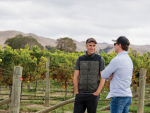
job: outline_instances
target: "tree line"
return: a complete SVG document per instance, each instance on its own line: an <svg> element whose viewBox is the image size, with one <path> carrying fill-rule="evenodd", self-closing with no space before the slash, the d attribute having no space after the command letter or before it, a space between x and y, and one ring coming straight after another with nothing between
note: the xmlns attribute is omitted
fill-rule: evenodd
<svg viewBox="0 0 150 113"><path fill-rule="evenodd" d="M18 35L17 35L14 37L10 38L5 41L5 45L6 44L11 47L13 48L11 49L20 49L20 48L24 49L27 44L28 44L30 50L31 50L33 46L37 45L41 50L44 50L44 48L36 39L31 36L24 36L20 34ZM64 37L64 38L57 39L56 42L57 43L56 47L52 47L51 45L46 45L45 48L51 52L53 53L57 50L56 49L67 52L76 52L76 45L72 39L68 37Z"/></svg>

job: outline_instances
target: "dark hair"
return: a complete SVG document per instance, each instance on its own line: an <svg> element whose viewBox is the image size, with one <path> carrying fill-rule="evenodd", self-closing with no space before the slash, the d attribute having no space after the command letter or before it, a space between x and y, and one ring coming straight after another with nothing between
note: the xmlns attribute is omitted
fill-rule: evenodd
<svg viewBox="0 0 150 113"><path fill-rule="evenodd" d="M95 42L93 43L97 44L96 40L93 38L89 38L86 40L86 44L90 43L91 42Z"/></svg>
<svg viewBox="0 0 150 113"><path fill-rule="evenodd" d="M128 44L129 46L130 44L129 40L127 43L128 45L127 45L121 44L122 51L123 50L128 51L129 47Z"/></svg>

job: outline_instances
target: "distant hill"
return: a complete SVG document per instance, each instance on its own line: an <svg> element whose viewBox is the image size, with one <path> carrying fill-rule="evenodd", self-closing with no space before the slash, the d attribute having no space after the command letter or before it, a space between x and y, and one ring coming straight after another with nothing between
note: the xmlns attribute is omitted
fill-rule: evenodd
<svg viewBox="0 0 150 113"><path fill-rule="evenodd" d="M110 50L114 48L109 46L103 49L99 49L99 53L101 53L103 50L105 53L109 53Z"/></svg>
<svg viewBox="0 0 150 113"><path fill-rule="evenodd" d="M38 36L32 33L27 33L27 34L17 31L0 31L0 44L3 48L4 46L4 42L9 38L11 38L19 34L22 34L24 36L31 36L36 39L39 43L45 47L47 45L51 45L52 47L56 46L55 40L56 42L56 40L48 38L43 38L45 37Z"/></svg>
<svg viewBox="0 0 150 113"><path fill-rule="evenodd" d="M109 44L105 42L104 42L101 44Z"/></svg>
<svg viewBox="0 0 150 113"><path fill-rule="evenodd" d="M30 33L23 33L19 31L9 30L11 31L0 31L0 44L3 49L4 45L4 42L9 38L11 38L19 34L22 34L24 36L31 36L37 40L41 45L45 47L47 45L51 45L49 46L55 47L56 45L56 40L50 38L46 38L41 36L37 36L36 34ZM98 43L97 46L96 51L100 51L100 49L106 51L104 52L110 53L114 51L114 49L113 44L109 44L105 42L101 43ZM136 50L142 54L148 51L150 51L150 45L132 45L131 43L130 48L133 48L131 49ZM85 41L79 42L75 40L73 41L76 43L77 47L77 51L82 51L86 50L85 45Z"/></svg>

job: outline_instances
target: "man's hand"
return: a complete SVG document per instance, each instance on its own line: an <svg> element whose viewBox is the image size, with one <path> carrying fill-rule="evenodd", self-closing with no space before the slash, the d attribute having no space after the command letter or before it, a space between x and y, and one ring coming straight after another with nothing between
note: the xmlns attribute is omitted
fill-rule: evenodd
<svg viewBox="0 0 150 113"><path fill-rule="evenodd" d="M93 95L98 96L101 91L102 87L103 88L105 81L105 79L101 78L100 83L96 92L93 93ZM100 71L100 75L102 72L103 71Z"/></svg>
<svg viewBox="0 0 150 113"><path fill-rule="evenodd" d="M79 92L77 91L75 91L75 94L79 94Z"/></svg>
<svg viewBox="0 0 150 113"><path fill-rule="evenodd" d="M111 80L113 76L113 72L109 77L108 79Z"/></svg>
<svg viewBox="0 0 150 113"><path fill-rule="evenodd" d="M93 93L93 95L98 96L99 95L99 91L98 93L97 91Z"/></svg>

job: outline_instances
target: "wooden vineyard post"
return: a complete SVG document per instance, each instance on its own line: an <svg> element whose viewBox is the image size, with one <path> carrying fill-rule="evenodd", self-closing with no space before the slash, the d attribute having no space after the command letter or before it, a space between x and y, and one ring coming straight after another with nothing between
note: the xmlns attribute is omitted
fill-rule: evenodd
<svg viewBox="0 0 150 113"><path fill-rule="evenodd" d="M135 49L132 53L135 58L137 58L137 51Z"/></svg>
<svg viewBox="0 0 150 113"><path fill-rule="evenodd" d="M45 106L48 107L49 107L49 99L50 95L49 97L50 91L50 84L49 71L50 71L49 67L50 57L47 57L48 60L46 64L46 68L48 71L46 73L46 83L45 96Z"/></svg>
<svg viewBox="0 0 150 113"><path fill-rule="evenodd" d="M149 52L148 57L150 60L150 54Z"/></svg>
<svg viewBox="0 0 150 113"><path fill-rule="evenodd" d="M147 103L143 106L149 106L150 105L150 101L149 103ZM150 53L148 53L148 59L150 59ZM150 94L150 91L149 92Z"/></svg>
<svg viewBox="0 0 150 113"><path fill-rule="evenodd" d="M22 73L23 67L18 66L14 66L13 79L12 91L11 102L11 113L19 113L20 105L20 99L21 87L22 77Z"/></svg>
<svg viewBox="0 0 150 113"><path fill-rule="evenodd" d="M144 105L145 93L145 86L146 78L145 80L146 73L146 69L142 68L141 67L140 72L139 83L139 87L138 100L137 113L143 113L144 109Z"/></svg>

